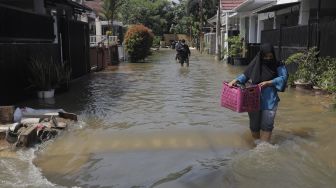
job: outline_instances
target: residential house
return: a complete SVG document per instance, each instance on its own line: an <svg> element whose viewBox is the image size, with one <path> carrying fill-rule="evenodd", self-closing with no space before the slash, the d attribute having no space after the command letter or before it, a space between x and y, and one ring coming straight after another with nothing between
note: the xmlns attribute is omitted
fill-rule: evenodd
<svg viewBox="0 0 336 188"><path fill-rule="evenodd" d="M220 3L220 10L221 8L220 16L221 24L220 22L221 27L220 34L222 50L228 50L228 45L227 40L229 36L234 36L239 34L239 21L238 17L234 16L237 14L234 10L239 5L245 1L243 0L221 0ZM216 38L215 27L217 23L217 15L215 15L207 21L214 26L212 27L214 27L212 31L205 34L205 45L208 46L208 50L210 54L214 54L218 51Z"/></svg>
<svg viewBox="0 0 336 188"><path fill-rule="evenodd" d="M59 63L68 63L72 69L72 78L76 78L85 74L90 71L89 62L89 32L87 23L79 21L80 15L92 9L85 6L69 0L0 0L0 20L1 24L0 31L0 85L3 88L0 93L0 104L9 104L14 100L13 96L22 96L22 94L29 92L29 86L27 65L32 57L40 55L52 58Z"/></svg>
<svg viewBox="0 0 336 188"><path fill-rule="evenodd" d="M102 18L102 14L103 8L102 9L103 1L101 0L93 0L89 1L85 1L84 4L94 10L88 15L89 20L90 30L90 45L93 46L97 46L99 42L100 43L103 42L106 46L108 42L110 44L115 44L119 41L123 41L125 31L125 27L122 22L121 22L114 20L112 24L108 21L107 21ZM112 36L109 36L109 40L107 40L107 37L106 32L110 30L111 24L113 28L113 32Z"/></svg>
<svg viewBox="0 0 336 188"><path fill-rule="evenodd" d="M126 27L123 23L116 20L112 22L105 20L102 15L103 9L103 0L93 0L89 1L82 2L89 7L94 11L86 14L89 25L90 29L90 48L91 46L90 52L94 57L91 58L91 64L97 69L102 69L109 64L116 63L122 60L126 60L127 56L124 47L121 45L124 39L124 35L126 31ZM97 47L103 45L106 49L100 49L101 53L97 52ZM112 35L107 35L107 32L111 30L111 25L113 31Z"/></svg>
<svg viewBox="0 0 336 188"><path fill-rule="evenodd" d="M335 21L336 15L335 11L336 5L336 1L330 0L247 0L234 9L240 19L239 29L241 38L243 36L251 48L247 51L253 51L253 48L258 46L253 44L267 43L271 43L275 46L278 58L278 59L283 60L295 52L304 50L312 46L319 46L322 55L336 56L336 52L332 39L336 39L332 31L332 30L336 29Z"/></svg>

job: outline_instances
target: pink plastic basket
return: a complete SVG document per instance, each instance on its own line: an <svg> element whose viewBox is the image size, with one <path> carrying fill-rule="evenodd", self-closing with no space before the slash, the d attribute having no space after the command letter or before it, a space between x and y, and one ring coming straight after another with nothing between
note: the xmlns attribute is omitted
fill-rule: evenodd
<svg viewBox="0 0 336 188"><path fill-rule="evenodd" d="M225 107L232 110L240 113L243 112L249 112L258 111L260 108L260 87L257 85L247 87L243 89L242 89L238 87L229 87L227 82L223 82L223 86L221 96L221 106Z"/></svg>

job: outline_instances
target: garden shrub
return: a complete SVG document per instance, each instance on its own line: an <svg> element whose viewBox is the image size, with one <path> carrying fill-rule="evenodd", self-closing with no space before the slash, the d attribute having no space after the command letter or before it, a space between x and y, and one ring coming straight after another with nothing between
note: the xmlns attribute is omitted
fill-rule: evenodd
<svg viewBox="0 0 336 188"><path fill-rule="evenodd" d="M318 52L316 48L312 48L308 50L303 52L299 52L292 55L285 61L285 64L289 65L290 64L295 63L298 65L298 69L295 73L290 75L289 82L290 83L296 81L294 80L298 80L305 83L310 83L316 85L318 81L318 77L321 73L321 71L317 62L317 56Z"/></svg>
<svg viewBox="0 0 336 188"><path fill-rule="evenodd" d="M229 48L228 51L228 55L231 57L242 57L243 53L243 43L240 37L241 36L232 36L230 37L229 37L227 41L228 43Z"/></svg>
<svg viewBox="0 0 336 188"><path fill-rule="evenodd" d="M295 64L299 64L299 63L304 60L302 60L305 54L302 52L300 52L293 54L286 59L285 64L288 65ZM299 79L297 74L295 74L299 71L296 72L292 74L289 74L288 83L290 85L294 85L294 82Z"/></svg>
<svg viewBox="0 0 336 188"><path fill-rule="evenodd" d="M137 25L134 25L130 27L126 33L125 37L125 41L126 49L130 57L131 62L137 62L140 60L144 60L150 53L150 48L152 45L154 36L150 29L141 24Z"/></svg>
<svg viewBox="0 0 336 188"><path fill-rule="evenodd" d="M323 64L324 70L321 74L319 78L318 86L332 93L336 93L336 59L334 58L326 57L324 58L320 58L321 65L322 64Z"/></svg>
<svg viewBox="0 0 336 188"><path fill-rule="evenodd" d="M297 70L294 74L290 74L288 82L291 84L294 84L294 81L299 81L312 84L328 91L332 93L336 93L336 58L324 57L317 58L318 52L316 48L312 48L303 52L299 52L292 55L284 62L288 65L294 63L295 63L299 66Z"/></svg>

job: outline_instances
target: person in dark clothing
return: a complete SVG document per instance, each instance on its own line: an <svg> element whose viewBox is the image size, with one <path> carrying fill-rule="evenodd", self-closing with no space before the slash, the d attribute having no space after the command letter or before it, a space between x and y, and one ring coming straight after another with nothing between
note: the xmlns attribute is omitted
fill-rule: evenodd
<svg viewBox="0 0 336 188"><path fill-rule="evenodd" d="M286 67L282 64L276 60L273 46L269 44L262 44L259 52L246 69L243 74L240 75L235 79L229 83L229 86L235 85L239 83L244 84L250 79L253 85L259 85L261 89L260 104L260 110L256 112L250 112L248 113L250 121L250 128L252 136L257 142L270 142L271 137L274 126L274 121L277 109L278 103L280 99L277 92L283 92L285 88L288 77L288 73Z"/></svg>
<svg viewBox="0 0 336 188"><path fill-rule="evenodd" d="M183 38L179 44L177 44L176 48L177 54L176 58L178 59L182 67L184 66L182 65L186 62L188 68L189 66L189 58L191 53L188 45L186 44L184 39Z"/></svg>

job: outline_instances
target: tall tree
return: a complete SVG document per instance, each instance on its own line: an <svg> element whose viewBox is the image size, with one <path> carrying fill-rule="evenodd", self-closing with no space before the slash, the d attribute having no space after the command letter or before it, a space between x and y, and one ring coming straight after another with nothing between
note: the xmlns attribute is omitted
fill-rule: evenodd
<svg viewBox="0 0 336 188"><path fill-rule="evenodd" d="M196 17L200 20L202 19L202 23L204 26L206 20L212 17L216 14L219 2L218 0L186 0L185 7L188 15L192 15ZM183 3L184 0L182 0Z"/></svg>
<svg viewBox="0 0 336 188"><path fill-rule="evenodd" d="M119 13L119 17L121 21L125 24L142 24L151 29L155 35L161 35L169 31L169 26L171 25L173 17L172 4L169 0L128 0L120 9Z"/></svg>
<svg viewBox="0 0 336 188"><path fill-rule="evenodd" d="M102 10L102 15L109 23L110 31L114 32L113 31L113 22L115 17L118 10L126 1L127 0L105 0L103 1Z"/></svg>
<svg viewBox="0 0 336 188"><path fill-rule="evenodd" d="M215 15L217 9L218 1L219 0L187 0L186 7L187 13L193 15L199 18L199 34L200 50L202 53L203 49L203 33L202 35L204 25L206 20Z"/></svg>

